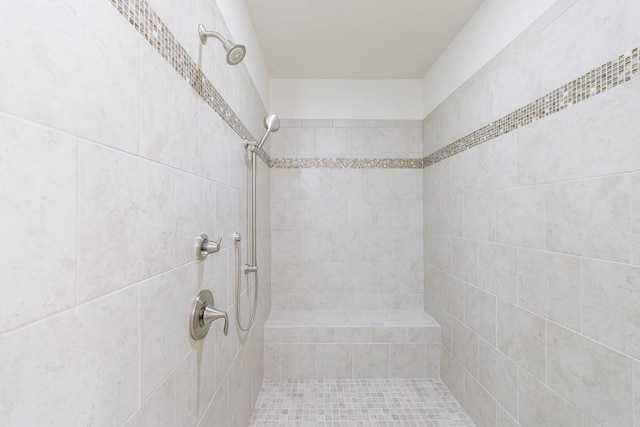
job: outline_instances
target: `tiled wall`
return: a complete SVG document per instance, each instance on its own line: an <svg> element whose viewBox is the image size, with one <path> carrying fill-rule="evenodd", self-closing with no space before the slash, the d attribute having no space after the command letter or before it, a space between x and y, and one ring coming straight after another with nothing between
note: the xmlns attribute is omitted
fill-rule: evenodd
<svg viewBox="0 0 640 427"><path fill-rule="evenodd" d="M638 426L640 422L640 189L639 108L640 79L636 79L434 164L424 169L425 249L425 308L441 324L443 341L442 378L479 426ZM590 70L631 51L640 44L637 28L640 6L636 1L562 0L423 122L425 156L541 97Z"/></svg>
<svg viewBox="0 0 640 427"><path fill-rule="evenodd" d="M0 426L175 426L246 426L262 380L262 328L270 302L269 170L259 163L261 295L258 323L247 336L236 329L232 232L245 232L245 160L241 139L197 93L107 0L67 1L14 4L0 15L4 35L0 50L0 214ZM233 109L253 132L261 133L260 118L265 112L244 65L228 67L218 43L200 48L197 36L198 21L227 33L214 1L151 1L154 8ZM229 337L223 337L221 322L216 322L205 340L195 343L189 339L188 320L194 295L202 288L212 289L218 309L230 310ZM194 238L202 232L223 237L222 250L203 262L195 262Z"/></svg>
<svg viewBox="0 0 640 427"><path fill-rule="evenodd" d="M422 307L423 286L422 243L422 171L418 169L351 168L319 167L281 169L275 166L271 171L272 186L271 191L273 308L281 310L311 309L417 309ZM413 158L421 156L421 123L416 121L283 120L282 129L271 138L271 156L278 159L303 158Z"/></svg>

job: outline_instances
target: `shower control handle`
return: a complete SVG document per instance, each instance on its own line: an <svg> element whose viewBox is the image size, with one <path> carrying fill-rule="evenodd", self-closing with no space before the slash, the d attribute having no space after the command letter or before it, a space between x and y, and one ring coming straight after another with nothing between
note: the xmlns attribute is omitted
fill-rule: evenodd
<svg viewBox="0 0 640 427"><path fill-rule="evenodd" d="M220 250L222 238L220 236L217 242L211 242L206 234L200 234L196 239L195 248L197 260L205 260L208 255L218 252Z"/></svg>
<svg viewBox="0 0 640 427"><path fill-rule="evenodd" d="M195 340L201 340L206 336L212 323L217 320L222 319L224 320L223 332L227 337L229 325L228 316L227 312L219 310L215 308L213 294L208 290L204 289L199 292L194 299L193 308L190 320L190 331L191 337Z"/></svg>
<svg viewBox="0 0 640 427"><path fill-rule="evenodd" d="M206 306L202 314L202 322L206 325L210 325L216 320L220 319L224 319L224 323L223 332L226 337L228 334L228 329L229 325L228 316L227 312L221 311L215 308L216 307Z"/></svg>

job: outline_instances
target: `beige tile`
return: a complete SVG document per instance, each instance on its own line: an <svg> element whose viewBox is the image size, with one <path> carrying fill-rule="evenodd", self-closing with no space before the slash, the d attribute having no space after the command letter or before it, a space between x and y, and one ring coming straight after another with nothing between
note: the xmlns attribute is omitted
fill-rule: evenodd
<svg viewBox="0 0 640 427"><path fill-rule="evenodd" d="M217 392L212 401L206 409L205 413L199 425L200 427L221 426L228 426L231 420L228 409L228 397L227 382L226 380Z"/></svg>
<svg viewBox="0 0 640 427"><path fill-rule="evenodd" d="M445 197L449 197L453 195L451 172L451 167L452 159L449 158L435 164L429 168L432 175L432 183L430 191L430 198L437 199Z"/></svg>
<svg viewBox="0 0 640 427"><path fill-rule="evenodd" d="M518 390L519 402L519 420L522 427L534 427L546 425L559 425L571 427L581 427L582 424L580 411L576 408L568 403L552 390L524 371L520 369Z"/></svg>
<svg viewBox="0 0 640 427"><path fill-rule="evenodd" d="M316 157L321 158L340 158L347 157L346 133L346 129L342 128L316 128L315 131Z"/></svg>
<svg viewBox="0 0 640 427"><path fill-rule="evenodd" d="M353 344L354 357L354 378L389 378L389 344Z"/></svg>
<svg viewBox="0 0 640 427"><path fill-rule="evenodd" d="M579 178L582 176L582 160L580 154L583 143L583 139L575 135L576 126L567 126L567 123L575 123L575 115L570 108L520 128L518 132L518 180L520 185L528 185L560 181Z"/></svg>
<svg viewBox="0 0 640 427"><path fill-rule="evenodd" d="M632 262L637 265L640 265L640 174L632 174L632 211L633 214L632 219L632 248L633 258Z"/></svg>
<svg viewBox="0 0 640 427"><path fill-rule="evenodd" d="M389 375L390 378L422 378L426 377L426 362L427 358L426 349L426 344L390 344Z"/></svg>
<svg viewBox="0 0 640 427"><path fill-rule="evenodd" d="M442 355L442 379L452 393L461 404L464 403L464 369L462 365L458 363L453 354L446 350L443 350Z"/></svg>
<svg viewBox="0 0 640 427"><path fill-rule="evenodd" d="M140 37L114 9L110 3L67 3L62 7L56 3L47 3L35 10L24 4L16 5L2 15L0 23L7 38L15 41L3 47L3 58L11 58L14 65L0 69L0 111L37 122L84 138L134 153L138 153L139 125L139 41Z"/></svg>
<svg viewBox="0 0 640 427"><path fill-rule="evenodd" d="M631 236L629 232L629 224L631 220L631 195L632 181L629 175L619 175L600 178L560 183L548 186L547 195L547 220L546 241L548 250L608 260L627 262L631 261Z"/></svg>
<svg viewBox="0 0 640 427"><path fill-rule="evenodd" d="M185 326L185 314L190 312L198 287L195 262L148 280L140 284L140 297L142 301L156 301L152 304L144 304L140 311L140 320L141 395L144 400L175 368L186 355L191 351L192 345L190 340L189 331ZM213 324L207 337L213 339L222 333L220 322Z"/></svg>
<svg viewBox="0 0 640 427"><path fill-rule="evenodd" d="M317 378L336 379L344 379L353 378L353 350L351 344L317 344L316 348Z"/></svg>
<svg viewBox="0 0 640 427"><path fill-rule="evenodd" d="M452 243L452 274L459 279L472 284L478 284L478 244L476 241L465 239L453 238Z"/></svg>
<svg viewBox="0 0 640 427"><path fill-rule="evenodd" d="M633 363L633 379L634 401L634 410L635 422L636 422L635 426L637 427L638 422L640 419L640 362L636 360Z"/></svg>
<svg viewBox="0 0 640 427"><path fill-rule="evenodd" d="M581 315L580 298L581 294L580 275L580 259L576 257L538 251L520 249L518 253L518 292L520 305L544 317L555 321L575 330L579 331L581 327Z"/></svg>
<svg viewBox="0 0 640 427"><path fill-rule="evenodd" d="M600 424L620 426L632 426L633 420L632 360L559 326L549 323L547 327L547 384L562 396Z"/></svg>
<svg viewBox="0 0 640 427"><path fill-rule="evenodd" d="M487 241L491 241L495 240L495 226L496 216L495 193L484 193L468 195L464 196L464 227L463 232L465 238Z"/></svg>
<svg viewBox="0 0 640 427"><path fill-rule="evenodd" d="M3 408L1 418L2 425L29 426L46 425L67 426L70 420L79 425L113 426L123 424L138 406L139 393L138 322L138 293L136 287L130 287L65 312L4 334L0 336L0 346L3 350L3 362L0 366L0 393Z"/></svg>
<svg viewBox="0 0 640 427"><path fill-rule="evenodd" d="M479 355L479 382L496 400L496 401L506 409L512 417L517 417L518 411L517 393L518 385L518 369L517 365L493 346L487 343L483 340L480 340Z"/></svg>
<svg viewBox="0 0 640 427"><path fill-rule="evenodd" d="M431 237L432 246L431 247L432 252L431 255L433 266L447 273L451 273L452 265L452 237L448 235L434 234Z"/></svg>
<svg viewBox="0 0 640 427"><path fill-rule="evenodd" d="M127 154L84 141L78 147L78 282L80 300L87 300L168 270L174 262L175 220L174 177L169 169ZM151 246L163 248L157 251L148 251ZM101 242L99 251L95 250L95 241Z"/></svg>
<svg viewBox="0 0 640 427"><path fill-rule="evenodd" d="M486 291L511 302L517 303L517 249L510 246L481 242L478 245L479 254L478 269L478 285Z"/></svg>
<svg viewBox="0 0 640 427"><path fill-rule="evenodd" d="M545 189L541 187L528 187L496 192L496 241L500 243L543 249L545 245Z"/></svg>
<svg viewBox="0 0 640 427"><path fill-rule="evenodd" d="M582 274L584 295L582 308L584 317L583 323L584 334L598 341L623 352L635 358L640 360L640 268L619 264L583 259L582 264Z"/></svg>
<svg viewBox="0 0 640 427"><path fill-rule="evenodd" d="M455 319L452 326L452 348L454 357L475 377L477 378L478 374L478 336L471 330Z"/></svg>
<svg viewBox="0 0 640 427"><path fill-rule="evenodd" d="M216 240L224 236L209 233L218 233L216 225L216 205L217 199L216 195L217 185L207 180L185 173L175 173L175 198L178 208L176 212L175 241L175 265L181 265L196 259L194 244L196 238L207 229L210 240ZM211 269L210 264L218 264L222 261L219 257L220 253L208 258L208 263L202 263L204 268ZM232 242L225 242L223 246L229 246ZM226 302L226 292L224 296Z"/></svg>
<svg viewBox="0 0 640 427"><path fill-rule="evenodd" d="M496 297L481 290L473 286L465 285L465 324L483 338L495 346L496 340L496 314L497 306Z"/></svg>
<svg viewBox="0 0 640 427"><path fill-rule="evenodd" d="M266 379L279 380L279 345L275 344L269 344L265 343L264 350L264 378Z"/></svg>
<svg viewBox="0 0 640 427"><path fill-rule="evenodd" d="M270 169L271 186L270 191L272 201L277 200L286 200L299 198L300 180L300 169Z"/></svg>
<svg viewBox="0 0 640 427"><path fill-rule="evenodd" d="M458 196L439 199L434 202L434 223L433 232L438 233L461 237L463 234L463 197Z"/></svg>
<svg viewBox="0 0 640 427"><path fill-rule="evenodd" d="M465 408L469 415L476 424L477 427L494 427L496 423L496 402L488 392L472 377L465 373Z"/></svg>
<svg viewBox="0 0 640 427"><path fill-rule="evenodd" d="M170 376L144 401L133 417L126 422L123 427L172 427L174 420L174 377Z"/></svg>
<svg viewBox="0 0 640 427"><path fill-rule="evenodd" d="M279 347L279 362L280 380L289 380L312 379L317 378L316 363L316 344L281 344Z"/></svg>
<svg viewBox="0 0 640 427"><path fill-rule="evenodd" d="M442 345L439 343L426 343L426 378L441 378L441 371L442 349Z"/></svg>
<svg viewBox="0 0 640 427"><path fill-rule="evenodd" d="M198 352L201 349L197 347L192 351L179 363L174 372L168 377L172 379L173 386L172 401L171 405L174 409L176 420L181 420L184 425L196 425L214 394L215 390L214 360L207 358L205 361ZM206 368L211 367L211 370L201 370L200 367ZM199 390L203 391L202 396Z"/></svg>
<svg viewBox="0 0 640 427"><path fill-rule="evenodd" d="M194 95L192 87L182 78L152 46L144 41L140 43L141 61L141 75L146 77L140 81L140 155L146 158L187 171L196 172L198 164L198 97Z"/></svg>
<svg viewBox="0 0 640 427"><path fill-rule="evenodd" d="M514 418L510 416L508 412L498 404L497 406L496 427L520 427L520 425Z"/></svg>
<svg viewBox="0 0 640 427"><path fill-rule="evenodd" d="M228 160L229 152L229 140L228 136L231 131L222 118L203 101L199 101L198 152L197 166L198 175L202 176L222 184L227 183L229 174L229 164Z"/></svg>
<svg viewBox="0 0 640 427"><path fill-rule="evenodd" d="M0 280L3 284L0 291L0 333L73 306L76 301L76 172L76 140L72 137L0 115L0 196L4 226L0 228ZM24 246L38 246L37 254L28 250Z"/></svg>
<svg viewBox="0 0 640 427"><path fill-rule="evenodd" d="M530 372L538 379L544 379L545 373L545 321L541 318L514 305L498 300L497 327L497 346L499 350L508 356L520 366Z"/></svg>

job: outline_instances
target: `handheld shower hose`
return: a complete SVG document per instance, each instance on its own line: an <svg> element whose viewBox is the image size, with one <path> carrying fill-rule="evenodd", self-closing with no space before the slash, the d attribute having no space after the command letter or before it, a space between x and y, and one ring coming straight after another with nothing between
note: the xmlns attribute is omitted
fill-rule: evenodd
<svg viewBox="0 0 640 427"><path fill-rule="evenodd" d="M241 283L241 249L240 251L241 238L238 232L234 234L235 257L236 295L236 320L238 327L241 331L248 331L254 323L257 310L258 292L257 238L257 196L256 192L257 184L257 151L260 150L271 132L278 132L280 125L278 117L274 114L268 114L264 120L264 125L267 130L264 135L258 143L255 142L247 143L246 148L250 154L250 164L247 194L247 218L250 223L248 228L250 232L249 241L251 248L248 255L248 262L244 266L243 270L247 278L247 294L249 295L249 286L250 281L248 275L253 272L254 276L253 284L254 288L253 306L252 308L249 323L245 326L242 324L240 311Z"/></svg>

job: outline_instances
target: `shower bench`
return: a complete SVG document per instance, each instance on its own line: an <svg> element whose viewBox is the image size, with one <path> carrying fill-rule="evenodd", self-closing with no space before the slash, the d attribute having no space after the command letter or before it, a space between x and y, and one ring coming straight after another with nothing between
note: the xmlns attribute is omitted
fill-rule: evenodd
<svg viewBox="0 0 640 427"><path fill-rule="evenodd" d="M264 379L285 380L314 379L375 379L398 378L440 378L440 325L425 312L420 310L272 310L264 329L265 354L264 359Z"/></svg>

